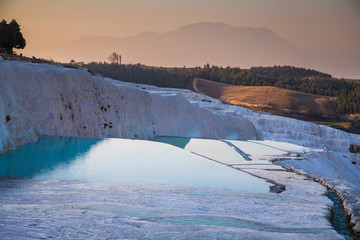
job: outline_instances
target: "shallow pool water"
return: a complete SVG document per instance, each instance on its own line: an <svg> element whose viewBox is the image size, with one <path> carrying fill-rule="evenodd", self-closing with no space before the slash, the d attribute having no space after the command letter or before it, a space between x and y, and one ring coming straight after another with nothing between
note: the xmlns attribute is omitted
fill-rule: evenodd
<svg viewBox="0 0 360 240"><path fill-rule="evenodd" d="M0 179L0 239L157 239L292 239L340 239L326 222L326 218L320 215L322 205L314 207L319 203L313 200L282 196L276 196L272 194L250 193L243 193L239 191L227 190L172 187L167 185L149 184L136 184L113 182L82 182L58 180L10 179Z"/></svg>
<svg viewBox="0 0 360 240"><path fill-rule="evenodd" d="M248 141L252 142L275 148L283 151L292 152L298 153L307 152L310 150L309 148L293 144L284 142L281 142L269 140L264 140L260 141L256 140L250 140Z"/></svg>
<svg viewBox="0 0 360 240"><path fill-rule="evenodd" d="M263 144L260 144L263 142L258 141L256 142L248 141L230 140L226 140L228 141L243 151L247 154L252 155L268 155L272 156L288 154L286 153L288 152L280 150L273 147L267 146Z"/></svg>
<svg viewBox="0 0 360 240"><path fill-rule="evenodd" d="M36 143L30 144L16 150L0 155L0 162L1 176L11 176L30 177L34 179L44 180L49 179L91 182L130 182L163 184L167 185L185 187L241 190L247 192L268 192L271 184L262 179L250 175L209 160L168 144L149 141L121 139L106 139L100 140L45 137Z"/></svg>
<svg viewBox="0 0 360 240"><path fill-rule="evenodd" d="M226 143L220 140L212 139L185 138L157 137L155 141L166 143L182 148L188 151L208 158L225 164L237 164L245 161L244 157Z"/></svg>
<svg viewBox="0 0 360 240"><path fill-rule="evenodd" d="M0 176L14 176L31 178L40 173L54 168L59 165L64 165L68 164L75 159L88 152L94 146L103 140L99 139L74 138L60 137L42 137L37 142L21 146L13 151L9 151L4 154L0 154Z"/></svg>
<svg viewBox="0 0 360 240"><path fill-rule="evenodd" d="M269 193L269 183L263 180L190 152L179 147L189 145L190 139L177 141L178 147L158 142L118 139L88 139L44 137L35 143L24 146L0 156L0 239L199 239L340 239L329 224L324 213L325 201L315 188L311 193L290 195ZM193 146L202 145L197 150L206 150L206 146L211 148L210 157L235 156L232 147L226 144L197 140ZM215 148L223 148L225 155L214 155ZM313 183L305 181L298 184L309 186L305 189L314 189Z"/></svg>

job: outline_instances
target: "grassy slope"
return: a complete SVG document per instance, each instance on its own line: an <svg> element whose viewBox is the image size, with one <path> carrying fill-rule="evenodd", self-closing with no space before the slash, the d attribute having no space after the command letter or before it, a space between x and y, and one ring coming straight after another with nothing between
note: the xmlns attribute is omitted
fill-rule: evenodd
<svg viewBox="0 0 360 240"><path fill-rule="evenodd" d="M226 101L232 104L246 107L258 111L263 111L278 115L290 117L313 122L356 133L360 131L351 127L351 122L346 120L336 120L330 117L335 115L336 105L336 98L312 94L265 86L237 86L214 82L202 79L198 79L193 83L195 83L198 91L206 95Z"/></svg>

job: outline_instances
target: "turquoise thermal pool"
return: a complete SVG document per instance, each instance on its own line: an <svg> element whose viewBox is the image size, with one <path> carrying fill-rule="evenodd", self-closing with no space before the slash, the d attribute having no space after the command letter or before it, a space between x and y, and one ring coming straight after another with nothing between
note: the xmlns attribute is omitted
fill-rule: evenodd
<svg viewBox="0 0 360 240"><path fill-rule="evenodd" d="M165 143L139 140L115 139L105 139L101 140L91 139L43 137L38 142L21 147L0 156L0 176L25 177L40 180L46 180L50 179L89 182L122 182L160 184L181 187L238 190L246 192L267 193L271 184L264 180L226 166ZM209 153L219 159L223 155L225 159L242 158L230 148L226 149L221 142L218 151L215 144L210 142ZM205 152L209 140L205 140L201 147L201 151Z"/></svg>
<svg viewBox="0 0 360 240"><path fill-rule="evenodd" d="M221 140L199 139L172 139L165 143L152 141L117 139L90 139L55 137L42 137L38 142L26 145L0 155L0 239L193 239L237 239L241 238L256 239L339 239L336 231L332 229L325 215L326 207L329 200L324 196L320 185L310 181L303 181L300 176L286 172L269 172L272 176L288 182L290 191L279 194L269 192L270 183L262 179L230 167L228 162L247 166L253 162L244 159L234 147Z"/></svg>

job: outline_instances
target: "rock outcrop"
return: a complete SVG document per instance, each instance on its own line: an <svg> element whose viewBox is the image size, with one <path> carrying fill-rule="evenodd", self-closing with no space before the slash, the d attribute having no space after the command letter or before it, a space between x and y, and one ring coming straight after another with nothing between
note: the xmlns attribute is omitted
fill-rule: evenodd
<svg viewBox="0 0 360 240"><path fill-rule="evenodd" d="M215 114L208 110L199 107L198 103L190 101L180 94L167 94L145 91L142 86L125 83L92 75L84 69L78 70L55 65L26 63L4 61L0 63L0 152L15 148L19 145L35 141L42 135L86 137L95 138L114 137L151 139L156 135L171 136L240 139L258 139L258 134L253 124L242 116L219 113Z"/></svg>

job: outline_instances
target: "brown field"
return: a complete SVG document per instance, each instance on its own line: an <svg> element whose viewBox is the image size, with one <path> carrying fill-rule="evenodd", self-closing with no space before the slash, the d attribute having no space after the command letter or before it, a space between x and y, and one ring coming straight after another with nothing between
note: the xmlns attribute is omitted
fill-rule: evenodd
<svg viewBox="0 0 360 240"><path fill-rule="evenodd" d="M276 113L305 115L310 116L321 116L326 117L333 116L336 111L336 98L305 93L273 87L265 86L237 86L214 82L202 79L196 79L194 82L199 92L201 92L209 96L223 100L235 105L245 106L254 110L272 112Z"/></svg>
<svg viewBox="0 0 360 240"><path fill-rule="evenodd" d="M223 100L231 104L237 105L249 108L256 111L263 111L278 115L290 117L325 125L351 132L358 133L360 132L358 128L354 128L352 121L347 119L337 120L336 118L336 98L312 94L266 86L238 86L220 83L198 78L193 80L192 88L196 91L215 98Z"/></svg>

